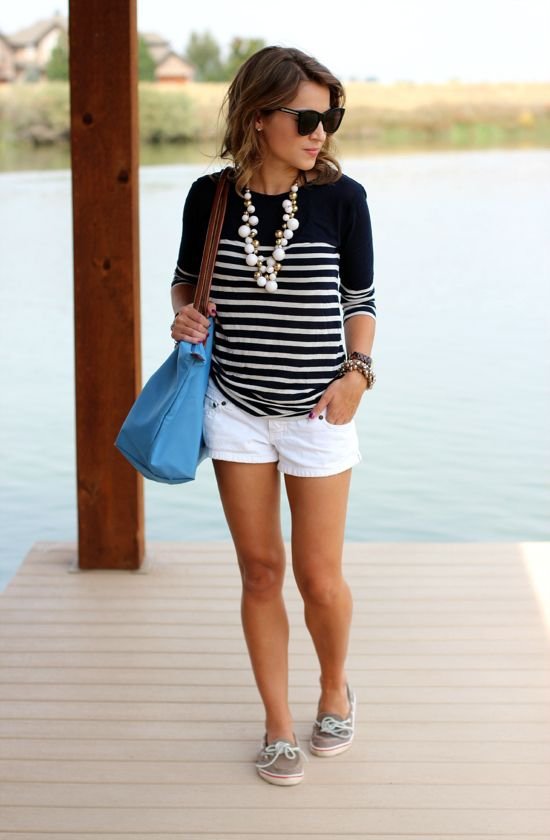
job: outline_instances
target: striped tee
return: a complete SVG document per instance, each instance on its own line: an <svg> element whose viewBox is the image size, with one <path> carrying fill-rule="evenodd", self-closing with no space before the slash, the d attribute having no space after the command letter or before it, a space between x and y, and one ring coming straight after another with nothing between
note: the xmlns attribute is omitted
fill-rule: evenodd
<svg viewBox="0 0 550 840"><path fill-rule="evenodd" d="M299 188L297 218L300 224L286 248L286 255L277 277L278 289L272 294L257 286L254 277L256 269L245 263L244 240L238 235L245 204L231 183L213 276L211 295L217 309L211 376L222 393L232 402L249 413L258 416L297 416L309 413L327 387L337 377L339 365L345 360L343 322L359 314L376 318L373 278L373 249L370 217L364 187L343 174L336 183L321 185L310 184ZM172 284L196 284L216 185L215 176L206 175L192 183L184 206L181 242ZM282 202L289 194L269 195L252 191L252 201L259 220L257 227L261 253L267 258L273 251L276 231L282 227Z"/></svg>

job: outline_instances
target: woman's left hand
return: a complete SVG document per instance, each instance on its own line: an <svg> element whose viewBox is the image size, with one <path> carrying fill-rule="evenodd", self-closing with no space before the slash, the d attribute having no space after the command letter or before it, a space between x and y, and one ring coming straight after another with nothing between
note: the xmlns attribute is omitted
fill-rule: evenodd
<svg viewBox="0 0 550 840"><path fill-rule="evenodd" d="M366 379L359 371L349 371L342 377L334 381L328 386L323 395L311 412L309 417L313 419L324 413L327 421L331 424L338 425L350 422L354 416L361 399L366 389Z"/></svg>

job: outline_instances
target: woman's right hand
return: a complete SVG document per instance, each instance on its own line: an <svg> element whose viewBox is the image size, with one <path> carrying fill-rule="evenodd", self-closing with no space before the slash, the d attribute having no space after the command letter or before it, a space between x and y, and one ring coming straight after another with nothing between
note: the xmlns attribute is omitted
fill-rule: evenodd
<svg viewBox="0 0 550 840"><path fill-rule="evenodd" d="M193 303L189 303L179 309L174 318L171 329L171 336L176 341L186 341L192 343L198 343L205 342L207 338L210 324L209 320L193 307ZM216 308L214 302L208 301L208 314L215 317L216 313Z"/></svg>

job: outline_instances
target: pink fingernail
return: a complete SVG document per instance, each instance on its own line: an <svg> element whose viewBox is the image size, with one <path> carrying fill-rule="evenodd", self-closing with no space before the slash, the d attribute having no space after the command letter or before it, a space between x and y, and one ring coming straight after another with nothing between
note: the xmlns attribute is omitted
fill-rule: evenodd
<svg viewBox="0 0 550 840"><path fill-rule="evenodd" d="M315 417L315 415L313 411L311 411L308 416L309 416L310 419L314 419Z"/></svg>

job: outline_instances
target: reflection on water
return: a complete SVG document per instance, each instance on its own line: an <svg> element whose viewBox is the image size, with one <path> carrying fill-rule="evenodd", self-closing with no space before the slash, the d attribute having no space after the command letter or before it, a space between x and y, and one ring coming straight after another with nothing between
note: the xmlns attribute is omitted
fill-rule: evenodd
<svg viewBox="0 0 550 840"><path fill-rule="evenodd" d="M375 388L365 396L357 416L364 460L354 470L347 534L349 540L549 540L550 402L550 258L548 244L550 152L541 150L347 157L343 169L366 186L373 221L378 318L373 355L378 379ZM3 440L0 581L9 579L34 540L76 538L74 455L72 291L70 177L68 171L13 173L0 175L0 225L5 238L2 255L0 372L3 400L0 432ZM206 162L142 168L141 174L141 253L144 377L149 376L171 350L169 285L178 249L182 206L191 181L206 170ZM147 483L147 535L156 539L228 538L210 464L205 463L194 485L168 487Z"/></svg>

